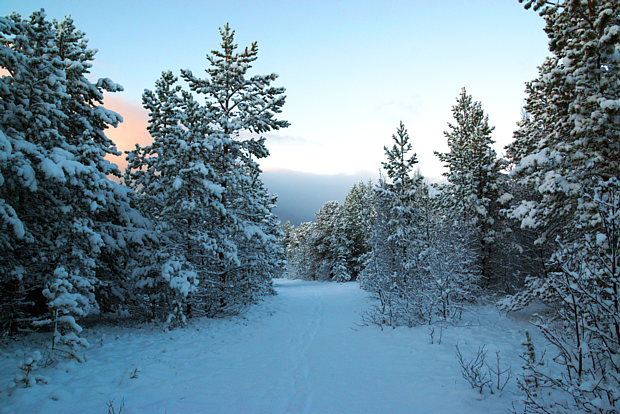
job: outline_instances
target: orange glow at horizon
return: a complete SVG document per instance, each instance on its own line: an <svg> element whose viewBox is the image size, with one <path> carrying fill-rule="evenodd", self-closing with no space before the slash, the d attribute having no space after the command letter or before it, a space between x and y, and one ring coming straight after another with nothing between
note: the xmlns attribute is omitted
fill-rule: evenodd
<svg viewBox="0 0 620 414"><path fill-rule="evenodd" d="M117 95L109 94L105 94L104 101L104 106L108 109L118 113L123 117L123 122L119 124L117 128L110 128L106 130L106 136L116 144L117 149L124 153L120 156L105 156L109 161L116 164L123 174L127 165L125 151L134 150L136 143L143 147L152 143L152 138L146 129L148 124L148 112L143 108L139 102L127 99Z"/></svg>

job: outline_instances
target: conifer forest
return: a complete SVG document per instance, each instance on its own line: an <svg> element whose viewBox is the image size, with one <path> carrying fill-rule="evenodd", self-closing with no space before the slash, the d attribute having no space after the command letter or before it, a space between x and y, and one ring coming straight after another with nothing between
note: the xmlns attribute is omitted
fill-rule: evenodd
<svg viewBox="0 0 620 414"><path fill-rule="evenodd" d="M205 69L162 70L160 79L141 95L152 143L124 152L128 165L123 172L105 156L120 154L105 132L122 122L122 116L104 107L104 94L124 91L110 78L88 81L96 52L71 18L49 20L44 10L0 17L0 336L1 367L0 412L164 412L162 402L147 404L150 397L129 385L145 381L145 388L158 386L145 358L162 334L170 344L162 352L174 352L200 375L189 382L199 384L219 369L232 370L241 382L246 373L235 371L237 354L257 362L258 350L278 354L259 368L274 387L269 393L258 384L220 389L221 380L198 387L227 394L237 405L212 397L166 406L169 412L413 412L620 413L620 2L613 0L519 0L528 12L541 15L549 41L549 57L538 66L538 76L525 84L526 99L511 142L500 156L493 147L492 108L485 108L464 87L455 98L444 133L448 151L434 153L444 166L443 181L433 184L416 164L415 125L395 124L391 145L384 148L380 179L355 183L342 203L328 200L309 223L282 223L274 212L278 201L262 180L261 160L269 156L264 133L287 128L284 90L275 74L253 75L259 43L239 47L229 23L219 29L221 44L206 55ZM386 366L405 364L397 349L401 336L410 345L423 336L415 370L403 377L392 375L396 388L410 377L420 377L412 388L425 387L424 370L457 372L439 378L455 391L453 408L404 402L390 406L388 392L372 398L378 405L355 405L360 396L331 396L318 367L325 361L344 364L351 353L364 361L389 361L378 368L367 368L376 377ZM80 380L61 379L60 373L87 372L99 359L122 354L106 336L124 340L138 362L111 385L99 386L101 400L85 406L90 394L79 394ZM207 337L228 341L208 360L191 346L210 346ZM340 346L322 338L325 320L338 321L354 311L354 317L324 334L340 340ZM339 372L359 390L369 381L355 379L353 362ZM255 341L239 354L229 351L241 340ZM505 338L496 339L489 324L506 327ZM291 367L276 371L290 353ZM101 370L87 375L105 377Z"/></svg>

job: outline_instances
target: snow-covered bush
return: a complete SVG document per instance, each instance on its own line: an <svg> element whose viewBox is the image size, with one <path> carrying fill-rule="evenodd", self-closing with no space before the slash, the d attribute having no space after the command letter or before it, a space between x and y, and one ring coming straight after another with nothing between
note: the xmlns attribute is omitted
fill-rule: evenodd
<svg viewBox="0 0 620 414"><path fill-rule="evenodd" d="M461 368L462 377L475 389L482 393L485 387L492 389L492 382L485 368L485 363L487 352L484 346L478 348L475 358L470 359L466 359L462 354L459 348L458 344L455 345L457 359Z"/></svg>
<svg viewBox="0 0 620 414"><path fill-rule="evenodd" d="M512 367L502 367L500 354L497 350L494 364L490 364L486 361L487 357L487 352L484 345L478 348L475 357L468 359L464 357L457 343L455 346L457 360L461 368L462 377L470 384L472 388L476 389L482 394L486 387L493 394L496 392L502 392L512 377Z"/></svg>
<svg viewBox="0 0 620 414"><path fill-rule="evenodd" d="M54 273L55 279L47 285L42 294L48 300L49 318L33 322L35 326L51 326L52 334L51 355L62 354L74 358L80 362L85 361L80 351L89 346L88 342L78 336L82 329L77 323L75 318L87 315L90 309L90 301L82 292L88 293L93 290L90 284L75 274L70 276L65 267L58 267ZM77 293L70 279L75 283L79 283L82 291Z"/></svg>
<svg viewBox="0 0 620 414"><path fill-rule="evenodd" d="M459 222L438 231L433 244L422 252L420 259L425 272L424 279L424 286L427 296L432 298L433 309L429 313L429 322L435 319L456 322L460 319L464 306L475 302L480 295L480 280L481 274L475 252L472 246L472 228Z"/></svg>
<svg viewBox="0 0 620 414"><path fill-rule="evenodd" d="M50 380L46 377L35 373L40 367L39 365L43 359L42 355L39 351L35 351L29 356L24 355L24 360L19 362L18 367L21 373L16 374L13 381L9 385L10 388L19 387L29 388L39 384L47 384Z"/></svg>
<svg viewBox="0 0 620 414"><path fill-rule="evenodd" d="M613 413L620 411L620 298L620 184L615 177L603 183L590 195L585 195L579 209L582 213L584 237L567 244L559 243L560 248L551 259L556 270L543 280L530 280L525 294L517 295L512 305L517 308L523 301L521 296L526 295L540 298L555 309L555 315L549 319L539 318L537 324L548 341L556 346L559 354L553 359L565 368L560 376L550 374L537 363L528 364L529 373L524 383L528 389L527 404L531 412L544 412L545 402L540 393L535 393L532 384L549 386L562 391L571 397L561 410L580 409L586 412Z"/></svg>

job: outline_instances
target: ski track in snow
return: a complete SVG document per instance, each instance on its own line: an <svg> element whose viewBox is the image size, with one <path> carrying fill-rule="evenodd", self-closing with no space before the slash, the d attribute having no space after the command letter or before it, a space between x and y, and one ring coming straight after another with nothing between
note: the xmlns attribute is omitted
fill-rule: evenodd
<svg viewBox="0 0 620 414"><path fill-rule="evenodd" d="M84 364L64 360L54 368L41 369L36 373L50 378L50 384L10 390L7 385L18 371L17 362L35 349L36 338L0 350L0 413L105 413L111 399L117 412L124 398L123 414L148 413L251 413L255 414L298 413L505 413L522 397L514 378L520 371L525 329L530 331L540 351L544 342L528 321L531 311L504 317L490 306L476 308L476 313L469 313L458 327L450 325L443 330L442 343L438 345L439 329L436 325L435 343L431 345L428 326L388 328L362 325L360 314L371 302L356 283L338 284L277 279L275 283L278 296L268 298L242 316L213 320L203 319L191 321L188 327L164 333L155 325L140 328L100 327L85 330L83 334L91 344ZM503 392L479 394L462 379L453 348L457 342L466 359L473 357L479 346L486 344L489 362L495 362L495 352L500 351L503 366L513 366L513 378Z"/></svg>

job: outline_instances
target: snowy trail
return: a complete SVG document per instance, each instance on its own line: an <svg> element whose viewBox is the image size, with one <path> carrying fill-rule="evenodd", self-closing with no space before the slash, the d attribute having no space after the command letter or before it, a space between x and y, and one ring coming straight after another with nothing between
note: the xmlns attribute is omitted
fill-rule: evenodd
<svg viewBox="0 0 620 414"><path fill-rule="evenodd" d="M513 366L515 370L522 365L518 357L527 324L500 316L490 308L483 308L470 326L449 327L444 331L442 344L431 344L427 327L387 329L382 331L376 326L361 326L360 312L368 306L369 300L356 283L341 284L280 280L275 281L278 295L251 309L246 316L226 319L194 321L190 327L166 332L144 329L101 328L85 333L91 344L86 364L63 362L58 369L41 372L51 378L50 384L27 389L16 389L9 397L5 388L0 395L0 413L106 413L106 402L113 399L116 409L124 397L123 414L149 413L486 413L506 412L519 395L514 378L503 393L479 395L463 380L454 353L454 344L458 342L464 355L473 355L478 346L486 344L490 356L499 350L504 364ZM15 358L28 350L3 351L0 378L6 385L16 372Z"/></svg>

